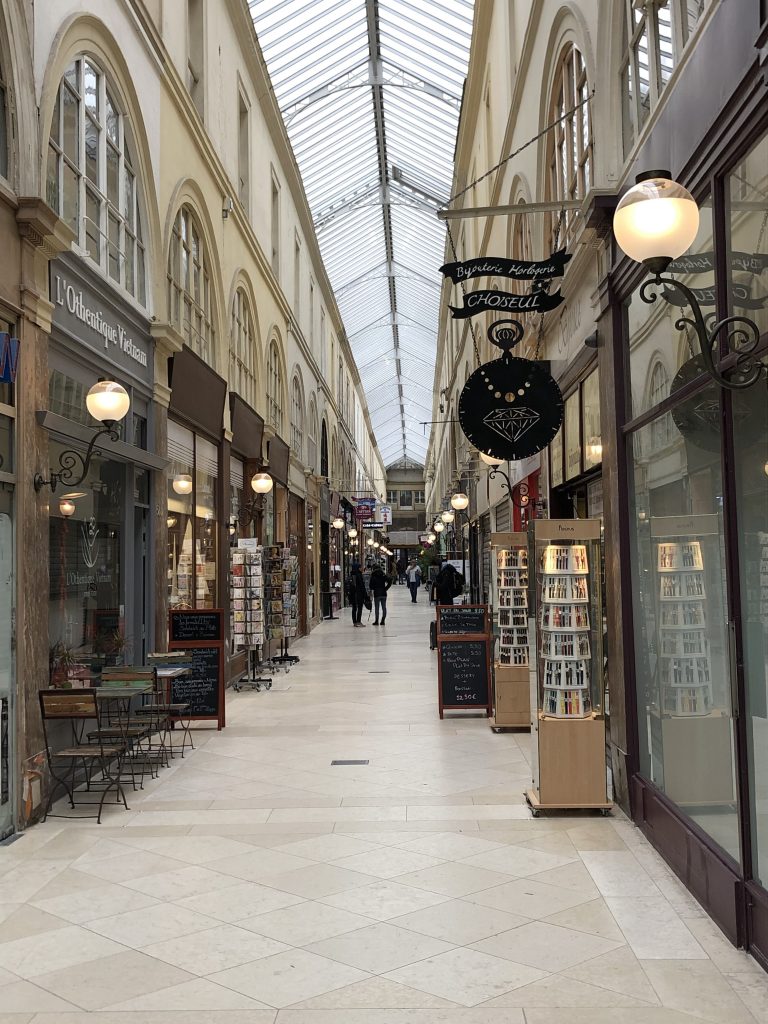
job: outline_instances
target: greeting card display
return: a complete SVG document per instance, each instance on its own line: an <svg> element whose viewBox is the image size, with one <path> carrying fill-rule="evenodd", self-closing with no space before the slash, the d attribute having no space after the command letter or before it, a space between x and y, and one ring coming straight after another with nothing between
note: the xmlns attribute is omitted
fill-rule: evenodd
<svg viewBox="0 0 768 1024"><path fill-rule="evenodd" d="M659 542L657 549L657 568L659 583L659 644L659 680L662 692L662 711L677 716L708 715L712 708L712 672L706 628L706 598L703 557L700 543L696 540Z"/></svg>
<svg viewBox="0 0 768 1024"><path fill-rule="evenodd" d="M528 603L529 578L527 536L523 533L499 533L491 535L495 559L494 604L496 651L494 666L494 716L491 725L494 730L507 727L530 726L530 702L528 668L529 664Z"/></svg>
<svg viewBox="0 0 768 1024"><path fill-rule="evenodd" d="M230 613L232 641L234 648L257 648L263 646L265 638L264 619L264 597L263 552L261 548L252 551L237 548L231 551L230 582Z"/></svg>
<svg viewBox="0 0 768 1024"><path fill-rule="evenodd" d="M540 589L542 678L543 682L543 713L560 718L581 718L591 714L590 679L591 651L589 641L590 622L588 581L589 565L586 546L581 544L549 544L543 552ZM568 650L570 654L566 655L555 652Z"/></svg>

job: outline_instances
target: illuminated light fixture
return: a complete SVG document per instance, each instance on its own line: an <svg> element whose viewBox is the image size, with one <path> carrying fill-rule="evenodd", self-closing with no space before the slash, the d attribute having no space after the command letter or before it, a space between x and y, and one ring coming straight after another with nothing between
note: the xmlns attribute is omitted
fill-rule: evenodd
<svg viewBox="0 0 768 1024"><path fill-rule="evenodd" d="M189 474L177 474L174 478L172 484L173 490L178 494L183 495L187 495L192 492L193 486L192 476Z"/></svg>
<svg viewBox="0 0 768 1024"><path fill-rule="evenodd" d="M591 462L598 462L602 460L602 451L603 449L601 439L597 437L591 437L587 447L587 452Z"/></svg>
<svg viewBox="0 0 768 1024"><path fill-rule="evenodd" d="M380 547L381 546L379 542L374 542L373 544L373 548L378 550Z"/></svg>
<svg viewBox="0 0 768 1024"><path fill-rule="evenodd" d="M432 533L428 534L428 539L429 543L434 543L434 542L437 538L436 539L436 534Z"/></svg>
<svg viewBox="0 0 768 1024"><path fill-rule="evenodd" d="M73 515L76 509L75 503L66 496L60 499L59 504L59 512L63 517L68 518Z"/></svg>
<svg viewBox="0 0 768 1024"><path fill-rule="evenodd" d="M433 531L437 533L443 532L445 528L445 524L441 520L437 520L433 526Z"/></svg>
<svg viewBox="0 0 768 1024"><path fill-rule="evenodd" d="M83 482L88 473L91 461L94 456L99 456L103 453L95 445L101 437L108 437L113 443L120 440L117 425L126 415L130 407L130 399L126 390L119 384L113 381L103 380L91 387L86 396L86 407L90 415L104 425L92 436L84 455L72 449L62 452L59 458L59 470L51 472L50 478L46 480L41 474L35 474L33 481L34 487L38 493L44 486L50 486L53 493L60 483L71 486L76 486Z"/></svg>
<svg viewBox="0 0 768 1024"><path fill-rule="evenodd" d="M455 519L455 515L454 511L450 510L446 510L441 513L441 518L442 522L448 525L453 523Z"/></svg>
<svg viewBox="0 0 768 1024"><path fill-rule="evenodd" d="M496 466L501 465L504 460L495 458L482 452L479 453L481 461L485 464L489 466Z"/></svg>
<svg viewBox="0 0 768 1024"><path fill-rule="evenodd" d="M338 517L333 520L332 525L334 529L339 530L343 530L345 526L345 522L342 518Z"/></svg>
<svg viewBox="0 0 768 1024"><path fill-rule="evenodd" d="M462 511L466 510L469 504L469 498L465 493L460 492L453 495L450 500L452 508L458 511Z"/></svg>
<svg viewBox="0 0 768 1024"><path fill-rule="evenodd" d="M348 534L349 538L354 539L358 536L358 532L356 528L351 528L348 532Z"/></svg>
<svg viewBox="0 0 768 1024"><path fill-rule="evenodd" d="M764 471L767 476L768 476L768 462L767 460L764 466Z"/></svg>
<svg viewBox="0 0 768 1024"><path fill-rule="evenodd" d="M768 372L754 352L760 342L760 329L754 321L742 316L729 316L717 322L703 313L696 293L679 279L664 274L671 262L684 254L695 241L699 227L699 209L693 197L683 186L673 180L669 171L657 170L637 175L636 183L621 199L614 214L613 229L618 246L632 259L645 265L652 275L640 287L640 299L652 305L660 293L665 300L679 306L682 298L691 315L679 316L674 323L677 329L692 328L698 340L700 352L699 359L705 372L724 389L738 390L750 387ZM736 359L726 371L720 372L714 361L719 358L721 342L725 353L735 354Z"/></svg>
<svg viewBox="0 0 768 1024"><path fill-rule="evenodd" d="M372 538L369 538L366 543L369 547L373 547L375 542L374 541Z"/></svg>
<svg viewBox="0 0 768 1024"><path fill-rule="evenodd" d="M230 521L228 528L228 532L231 537L235 535L236 531L236 524L234 521Z"/></svg>
<svg viewBox="0 0 768 1024"><path fill-rule="evenodd" d="M166 522L169 529L173 528L177 524L177 519L172 516L168 516Z"/></svg>
<svg viewBox="0 0 768 1024"><path fill-rule="evenodd" d="M252 490L257 494L268 494L273 488L274 483L272 477L267 472L260 472L253 475L250 482Z"/></svg>

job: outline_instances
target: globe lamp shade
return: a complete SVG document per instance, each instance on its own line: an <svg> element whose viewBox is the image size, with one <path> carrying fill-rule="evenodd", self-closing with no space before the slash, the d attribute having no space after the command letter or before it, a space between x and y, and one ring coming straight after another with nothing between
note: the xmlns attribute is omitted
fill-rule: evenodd
<svg viewBox="0 0 768 1024"><path fill-rule="evenodd" d="M178 474L174 477L172 485L175 492L181 495L187 495L191 493L193 488L193 482L190 474Z"/></svg>
<svg viewBox="0 0 768 1024"><path fill-rule="evenodd" d="M374 546L374 542L372 538L369 538L367 541L367 545L370 547L372 547Z"/></svg>
<svg viewBox="0 0 768 1024"><path fill-rule="evenodd" d="M460 492L455 494L451 498L451 505L455 510L460 511L466 510L469 504L469 497L465 494Z"/></svg>
<svg viewBox="0 0 768 1024"><path fill-rule="evenodd" d="M251 479L251 487L254 492L258 494L267 494L273 489L273 481L269 473L261 472L253 475Z"/></svg>
<svg viewBox="0 0 768 1024"><path fill-rule="evenodd" d="M332 525L334 529L339 530L343 530L345 525L344 520L338 517L333 520Z"/></svg>
<svg viewBox="0 0 768 1024"><path fill-rule="evenodd" d="M428 539L429 543L433 543L436 539L436 534L432 533L428 534Z"/></svg>
<svg viewBox="0 0 768 1024"><path fill-rule="evenodd" d="M452 524L455 519L455 512L447 510L441 513L441 520L446 524Z"/></svg>
<svg viewBox="0 0 768 1024"><path fill-rule="evenodd" d="M674 260L687 251L695 240L699 226L699 210L693 196L682 186L661 172L656 172L633 186L621 199L614 214L613 229L616 240L622 250L632 259L642 263Z"/></svg>
<svg viewBox="0 0 768 1024"><path fill-rule="evenodd" d="M130 409L130 399L126 390L119 384L113 381L100 381L88 390L86 397L86 406L89 413L93 418L101 422L110 423L122 420Z"/></svg>
<svg viewBox="0 0 768 1024"><path fill-rule="evenodd" d="M504 460L495 458L482 452L479 453L482 462L487 465L495 467L501 465Z"/></svg>
<svg viewBox="0 0 768 1024"><path fill-rule="evenodd" d="M440 533L444 531L446 525L442 521L438 520L433 524L433 529L436 533Z"/></svg>
<svg viewBox="0 0 768 1024"><path fill-rule="evenodd" d="M74 514L76 507L74 502L70 499L66 497L63 497L59 502L59 512L63 517L68 518Z"/></svg>
<svg viewBox="0 0 768 1024"><path fill-rule="evenodd" d="M354 539L358 536L358 532L357 529L353 528L348 531L348 534L349 538Z"/></svg>

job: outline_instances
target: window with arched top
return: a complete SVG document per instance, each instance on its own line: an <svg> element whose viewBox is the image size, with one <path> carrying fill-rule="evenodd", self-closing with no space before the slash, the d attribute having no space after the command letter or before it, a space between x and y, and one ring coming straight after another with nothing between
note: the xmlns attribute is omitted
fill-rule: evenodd
<svg viewBox="0 0 768 1024"><path fill-rule="evenodd" d="M291 450L298 460L303 462L304 454L304 417L305 419L303 388L297 372L293 377L291 387Z"/></svg>
<svg viewBox="0 0 768 1024"><path fill-rule="evenodd" d="M318 417L315 399L313 394L310 400L309 407L307 442L307 464L309 469L314 473L318 472L317 457L318 431Z"/></svg>
<svg viewBox="0 0 768 1024"><path fill-rule="evenodd" d="M583 56L574 43L569 43L564 49L559 60L548 107L547 123L556 125L547 135L547 200L557 202L579 200L585 197L592 184L593 142L587 71ZM573 212L565 210L549 216L549 236L553 249L563 247L573 232L576 219Z"/></svg>
<svg viewBox="0 0 768 1024"><path fill-rule="evenodd" d="M46 201L74 232L77 243L104 272L145 306L147 301L145 254L142 228L139 190L129 118L118 100L112 83L93 59L82 55L72 62L60 82L50 126L46 176Z"/></svg>
<svg viewBox="0 0 768 1024"><path fill-rule="evenodd" d="M669 396L670 390L669 376L662 362L658 360L653 366L650 377L648 399L648 408L651 409L657 406ZM655 451L666 446L670 441L672 425L669 413L655 419L651 424L651 450Z"/></svg>
<svg viewBox="0 0 768 1024"><path fill-rule="evenodd" d="M279 435L282 431L283 412L282 403L282 394L283 382L280 355L276 341L273 337L269 345L266 369L266 399L267 423L273 427Z"/></svg>
<svg viewBox="0 0 768 1024"><path fill-rule="evenodd" d="M209 258L205 245L200 225L191 207L185 204L179 210L174 221L169 251L167 276L169 313L172 322L177 328L188 345L208 364L212 366L215 349L215 327Z"/></svg>
<svg viewBox="0 0 768 1024"><path fill-rule="evenodd" d="M532 261L532 247L529 218L524 212L514 215L510 243L511 259L518 261ZM523 280L514 280L509 282L512 291L518 294L523 294L530 290L530 282ZM525 204L524 199L519 199L517 205L524 208Z"/></svg>
<svg viewBox="0 0 768 1024"><path fill-rule="evenodd" d="M9 148L10 148L8 127L10 120L8 105L8 89L4 73L2 54L0 54L0 176L7 178L9 173Z"/></svg>
<svg viewBox="0 0 768 1024"><path fill-rule="evenodd" d="M320 465L320 475L328 479L329 473L328 438L327 433L327 426L325 420L323 420L321 430L321 442Z"/></svg>
<svg viewBox="0 0 768 1024"><path fill-rule="evenodd" d="M230 346L230 387L254 408L256 404L256 347L257 343L250 301L243 287L238 287L235 293L232 308Z"/></svg>
<svg viewBox="0 0 768 1024"><path fill-rule="evenodd" d="M339 410L343 415L343 402L344 398L343 383L343 362L341 358L339 358L338 363L337 390L337 401Z"/></svg>

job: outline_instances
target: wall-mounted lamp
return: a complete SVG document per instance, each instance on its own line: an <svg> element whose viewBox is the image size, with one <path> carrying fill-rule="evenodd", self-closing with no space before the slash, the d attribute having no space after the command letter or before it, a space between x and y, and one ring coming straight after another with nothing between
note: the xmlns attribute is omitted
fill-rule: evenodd
<svg viewBox="0 0 768 1024"><path fill-rule="evenodd" d="M73 515L76 509L75 503L70 498L65 496L60 499L59 504L59 512L63 517L68 518Z"/></svg>
<svg viewBox="0 0 768 1024"><path fill-rule="evenodd" d="M451 496L450 503L453 509L457 511L465 511L469 505L469 498L465 493L459 492Z"/></svg>
<svg viewBox="0 0 768 1024"><path fill-rule="evenodd" d="M489 479L492 479L499 474L503 479L510 499L515 506L521 509L527 508L530 503L529 489L527 483L522 481L513 486L508 474L496 466L491 469L488 475Z"/></svg>
<svg viewBox="0 0 768 1024"><path fill-rule="evenodd" d="M440 517L443 523L449 525L453 523L455 519L455 512L451 510L446 510L442 512Z"/></svg>
<svg viewBox="0 0 768 1024"><path fill-rule="evenodd" d="M37 492L47 485L54 493L59 483L70 486L76 486L81 483L87 475L92 458L103 453L95 446L99 438L106 436L113 442L119 441L119 433L115 426L129 413L130 399L126 390L116 382L103 380L91 387L86 396L86 406L89 414L104 425L93 435L84 455L72 449L62 452L59 459L59 470L51 472L51 476L47 480L39 473L35 475L33 483Z"/></svg>
<svg viewBox="0 0 768 1024"><path fill-rule="evenodd" d="M618 246L632 259L644 264L653 276L642 284L639 297L646 303L654 303L663 284L670 288L661 295L669 301L677 294L683 296L693 315L679 317L674 324L677 330L692 328L698 340L704 371L722 387L737 390L750 387L768 371L753 354L760 340L760 330L755 322L743 316L728 316L708 326L715 317L705 317L695 293L678 279L664 274L671 262L684 254L696 238L699 226L699 209L693 197L683 186L673 180L668 170L656 170L637 175L636 183L621 199L614 214L613 229ZM719 354L716 348L723 331L726 351L736 354L735 363L722 373L714 363Z"/></svg>
<svg viewBox="0 0 768 1024"><path fill-rule="evenodd" d="M434 543L437 538L436 539L436 534L431 532L428 536L428 539L429 543Z"/></svg>
<svg viewBox="0 0 768 1024"><path fill-rule="evenodd" d="M358 537L358 532L356 528L351 528L348 532L348 537L353 540Z"/></svg>
<svg viewBox="0 0 768 1024"><path fill-rule="evenodd" d="M265 472L260 472L253 475L250 482L252 490L257 494L263 495L269 493L273 488L274 482L271 476Z"/></svg>
<svg viewBox="0 0 768 1024"><path fill-rule="evenodd" d="M188 495L192 492L193 486L192 478L190 474L178 474L174 476L172 483L173 490L180 495Z"/></svg>
<svg viewBox="0 0 768 1024"><path fill-rule="evenodd" d="M372 538L369 538L366 543L369 547L373 547L375 542L374 541Z"/></svg>
<svg viewBox="0 0 768 1024"><path fill-rule="evenodd" d="M587 446L587 453L591 463L596 463L602 461L602 447L601 438L597 437L591 437Z"/></svg>
<svg viewBox="0 0 768 1024"><path fill-rule="evenodd" d="M268 473L262 471L254 474L251 478L250 485L255 495L251 501L239 507L237 517L243 528L255 522L258 516L263 510L263 497L273 489L274 481Z"/></svg>
<svg viewBox="0 0 768 1024"><path fill-rule="evenodd" d="M345 526L345 522L343 518L338 517L333 520L332 524L333 528L339 531L343 530Z"/></svg>
<svg viewBox="0 0 768 1024"><path fill-rule="evenodd" d="M445 524L441 520L437 520L434 524L432 529L436 533L442 533L445 529Z"/></svg>
<svg viewBox="0 0 768 1024"><path fill-rule="evenodd" d="M222 210L222 215L223 219L227 219L230 214L233 210L234 206L233 200L231 196L226 196L223 201Z"/></svg>
<svg viewBox="0 0 768 1024"><path fill-rule="evenodd" d="M176 517L172 516L168 516L166 522L168 529L172 528L176 525L177 521Z"/></svg>
<svg viewBox="0 0 768 1024"><path fill-rule="evenodd" d="M482 452L479 453L481 461L485 464L489 466L496 466L501 465L504 460L498 459L495 458Z"/></svg>

